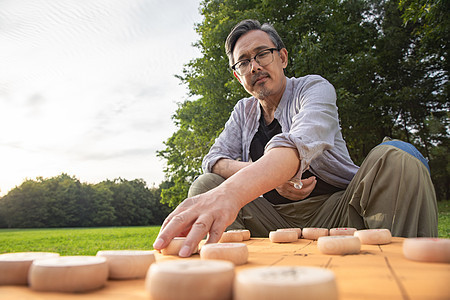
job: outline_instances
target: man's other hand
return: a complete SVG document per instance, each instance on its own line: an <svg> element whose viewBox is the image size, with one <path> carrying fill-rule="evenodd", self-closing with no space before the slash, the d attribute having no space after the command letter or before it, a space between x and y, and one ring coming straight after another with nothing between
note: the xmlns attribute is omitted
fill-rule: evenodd
<svg viewBox="0 0 450 300"><path fill-rule="evenodd" d="M317 182L316 177L313 176L306 179L300 181L304 184L303 185L301 189L297 189L295 188L293 183L289 181L277 187L276 189L280 195L288 199L293 201L297 201L302 200L309 196L313 190Z"/></svg>

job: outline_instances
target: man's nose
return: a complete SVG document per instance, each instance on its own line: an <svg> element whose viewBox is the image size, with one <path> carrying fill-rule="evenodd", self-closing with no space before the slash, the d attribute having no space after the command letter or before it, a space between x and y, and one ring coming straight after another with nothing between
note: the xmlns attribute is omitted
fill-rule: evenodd
<svg viewBox="0 0 450 300"><path fill-rule="evenodd" d="M261 69L261 67L259 63L253 58L250 62L251 66L251 71L252 73L257 72L255 71Z"/></svg>

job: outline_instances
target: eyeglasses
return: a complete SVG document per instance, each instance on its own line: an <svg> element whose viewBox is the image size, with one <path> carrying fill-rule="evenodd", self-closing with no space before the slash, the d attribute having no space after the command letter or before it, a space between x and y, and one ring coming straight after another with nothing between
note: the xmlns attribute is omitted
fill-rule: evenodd
<svg viewBox="0 0 450 300"><path fill-rule="evenodd" d="M273 51L278 51L278 49L276 48L270 48L261 51L252 58L248 59L244 59L239 61L232 66L230 67L235 71L241 76L247 75L247 74L251 72L251 62L253 59L262 67L266 66L273 62L274 58L273 57Z"/></svg>

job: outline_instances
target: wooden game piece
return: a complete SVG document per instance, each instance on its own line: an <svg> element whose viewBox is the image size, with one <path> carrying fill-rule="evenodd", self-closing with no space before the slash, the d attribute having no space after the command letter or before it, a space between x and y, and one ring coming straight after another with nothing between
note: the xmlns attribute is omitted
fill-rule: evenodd
<svg viewBox="0 0 450 300"><path fill-rule="evenodd" d="M214 259L230 261L236 265L241 265L246 263L248 259L248 249L246 244L240 243L216 243L214 244L207 244L203 246L200 251L200 255L201 259Z"/></svg>
<svg viewBox="0 0 450 300"><path fill-rule="evenodd" d="M16 253L10 253L0 254L0 285L24 285L28 284L28 277L29 269L33 261L38 259L42 259L58 257L60 255L57 253L45 252L18 252Z"/></svg>
<svg viewBox="0 0 450 300"><path fill-rule="evenodd" d="M356 236L361 240L361 244L374 245L385 244L389 244L391 241L392 237L391 233L389 229L367 229L363 230L357 230L354 234L354 236Z"/></svg>
<svg viewBox="0 0 450 300"><path fill-rule="evenodd" d="M338 294L334 272L326 269L311 267L287 266L272 266L270 267L261 267L242 270L236 276L234 287L234 300L250 300L273 299L286 299L333 300L338 299Z"/></svg>
<svg viewBox="0 0 450 300"><path fill-rule="evenodd" d="M249 230L245 229L241 229L237 230L229 230L226 232L240 232L242 234L243 240L244 241L249 240L251 238L251 234Z"/></svg>
<svg viewBox="0 0 450 300"><path fill-rule="evenodd" d="M108 266L105 257L87 256L63 256L57 258L37 260L33 261L29 271L29 284L32 289L38 291L61 292L84 292L100 288L104 286L108 277Z"/></svg>
<svg viewBox="0 0 450 300"><path fill-rule="evenodd" d="M169 244L166 248L162 249L161 252L164 255L178 255L178 254L186 239L185 237L175 237ZM194 248L193 254L198 253L198 245L195 250Z"/></svg>
<svg viewBox="0 0 450 300"><path fill-rule="evenodd" d="M291 231L271 231L269 234L269 240L273 243L287 243L294 242L298 240L298 233L295 231L289 230Z"/></svg>
<svg viewBox="0 0 450 300"><path fill-rule="evenodd" d="M219 242L219 243L242 242L243 240L243 236L241 232L237 231L228 231L223 233Z"/></svg>
<svg viewBox="0 0 450 300"><path fill-rule="evenodd" d="M353 236L354 234L357 230L356 228L332 228L331 230L330 228L329 235L331 236L335 236L344 235Z"/></svg>
<svg viewBox="0 0 450 300"><path fill-rule="evenodd" d="M234 274L234 266L231 262L220 260L209 260L192 259L188 260L173 260L158 262L151 265L148 271L145 284L147 290L150 294L152 300L205 300L214 299L220 300L231 299Z"/></svg>
<svg viewBox="0 0 450 300"><path fill-rule="evenodd" d="M315 240L322 236L328 236L329 232L327 228L303 228L302 233L302 235L304 239Z"/></svg>
<svg viewBox="0 0 450 300"><path fill-rule="evenodd" d="M298 239L300 239L302 235L302 231L301 228L279 228L281 229L277 229L277 231L293 231L297 232L298 236Z"/></svg>
<svg viewBox="0 0 450 300"><path fill-rule="evenodd" d="M104 251L98 251L96 256L104 257L107 259L109 274L109 279L123 279L144 278L150 265L155 262L154 251L138 250L106 250Z"/></svg>
<svg viewBox="0 0 450 300"><path fill-rule="evenodd" d="M339 255L356 254L360 253L361 243L358 237L345 235L339 235L337 236L323 236L318 238L317 246L320 252L324 254L333 255Z"/></svg>
<svg viewBox="0 0 450 300"><path fill-rule="evenodd" d="M406 259L417 261L424 262L450 263L450 239L438 238L406 238L403 243L403 253Z"/></svg>

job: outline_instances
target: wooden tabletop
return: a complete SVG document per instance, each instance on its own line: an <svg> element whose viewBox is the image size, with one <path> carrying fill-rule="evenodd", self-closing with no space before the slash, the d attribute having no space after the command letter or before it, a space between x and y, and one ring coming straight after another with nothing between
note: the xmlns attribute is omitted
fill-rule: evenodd
<svg viewBox="0 0 450 300"><path fill-rule="evenodd" d="M402 252L402 246L403 238L393 238L392 244L384 245L362 245L361 254L341 256L320 254L317 249L317 242L302 239L295 243L275 244L266 239L252 239L243 243L248 244L249 254L248 264L236 267L236 272L249 268L264 266L312 266L326 268L333 271L336 276L340 300L379 299L387 300L396 299L421 299L428 300L441 299L450 300L450 264L438 263L426 263L411 261L404 258ZM70 294L39 292L35 292L25 286L0 286L0 299L4 300L9 299L100 299L151 299L144 287L144 279L139 280L109 280L104 288L92 292L80 294ZM182 259L174 256L164 256L157 253L157 261L172 259ZM190 259L199 259L199 255L193 255Z"/></svg>

